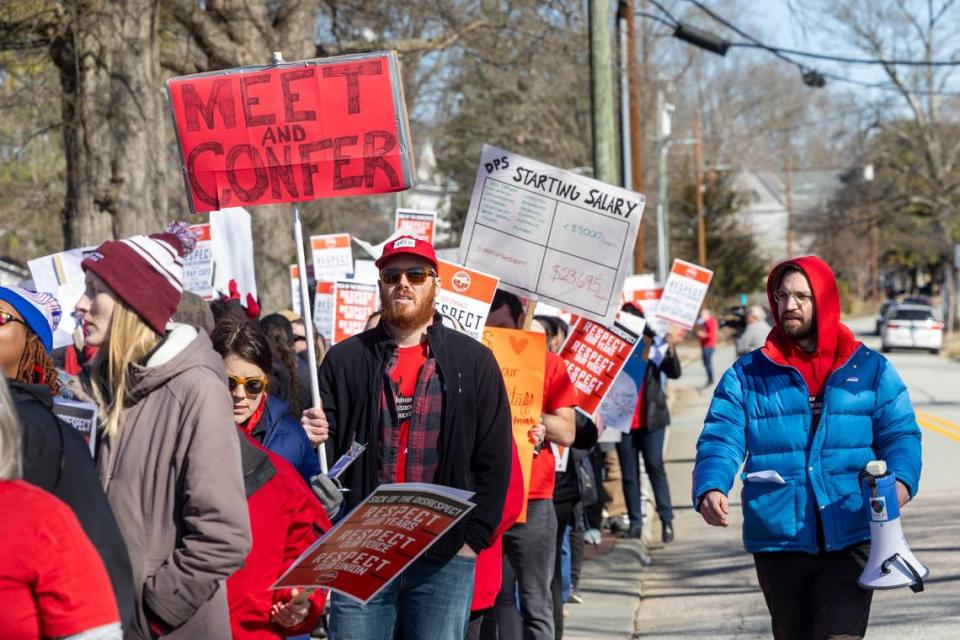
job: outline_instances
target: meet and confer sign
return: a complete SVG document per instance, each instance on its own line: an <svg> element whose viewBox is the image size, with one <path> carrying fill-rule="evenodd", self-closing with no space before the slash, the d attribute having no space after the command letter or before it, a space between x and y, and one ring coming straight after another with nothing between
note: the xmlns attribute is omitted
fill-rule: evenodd
<svg viewBox="0 0 960 640"><path fill-rule="evenodd" d="M172 78L166 82L181 154L186 189L192 210L197 213L237 206L303 201L329 197L391 192L406 189L414 183L409 131L395 52L382 52L242 68Z"/></svg>

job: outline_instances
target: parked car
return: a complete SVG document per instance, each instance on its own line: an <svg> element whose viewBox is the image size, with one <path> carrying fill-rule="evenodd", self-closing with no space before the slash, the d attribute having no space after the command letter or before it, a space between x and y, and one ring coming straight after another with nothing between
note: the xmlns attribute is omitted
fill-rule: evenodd
<svg viewBox="0 0 960 640"><path fill-rule="evenodd" d="M881 331L881 351L886 353L895 348L923 349L935 354L939 353L942 345L944 325L940 320L937 312L933 307L925 305L912 305L900 304L890 310L887 315Z"/></svg>
<svg viewBox="0 0 960 640"><path fill-rule="evenodd" d="M880 307L876 319L876 335L880 336L887 313L899 303L895 300L885 300Z"/></svg>

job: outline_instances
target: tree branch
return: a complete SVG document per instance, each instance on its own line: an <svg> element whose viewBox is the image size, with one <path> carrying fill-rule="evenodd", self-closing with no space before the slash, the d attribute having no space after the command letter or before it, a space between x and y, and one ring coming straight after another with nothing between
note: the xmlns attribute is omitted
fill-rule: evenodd
<svg viewBox="0 0 960 640"><path fill-rule="evenodd" d="M425 38L406 38L391 40L383 40L370 42L364 41L353 41L341 43L324 43L317 46L317 56L339 55L364 52L383 49L392 49L401 54L419 53L442 50L451 47L469 33L488 26L489 22L485 19L478 19L451 33Z"/></svg>
<svg viewBox="0 0 960 640"><path fill-rule="evenodd" d="M200 9L195 0L165 0L164 4L168 9L173 17L187 30L201 48L207 53L212 68L232 66L234 60L238 59L244 47L233 41L225 30L204 11Z"/></svg>

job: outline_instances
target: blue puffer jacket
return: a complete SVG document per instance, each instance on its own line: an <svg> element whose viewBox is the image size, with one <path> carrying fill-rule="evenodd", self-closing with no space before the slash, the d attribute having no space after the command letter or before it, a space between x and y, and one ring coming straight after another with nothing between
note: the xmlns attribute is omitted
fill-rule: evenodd
<svg viewBox="0 0 960 640"><path fill-rule="evenodd" d="M869 538L869 530L857 477L868 461L881 458L914 495L917 491L921 465L919 432L908 393L900 377L884 357L861 345L849 360L829 377L824 390L823 413L811 440L812 417L805 380L794 368L772 362L761 350L752 351L734 364L724 375L717 388L697 448L693 495L695 500L714 488L728 494L737 470L746 457L745 473L775 469L787 483L782 485L766 482L745 482L741 499L744 518L743 542L748 552L787 551L818 552L815 509L820 511L826 550L840 549Z"/></svg>
<svg viewBox="0 0 960 640"><path fill-rule="evenodd" d="M288 461L307 482L314 476L320 473L319 461L303 428L298 422L287 415L288 405L276 396L268 395L266 407L259 421L251 431L251 436L266 448Z"/></svg>

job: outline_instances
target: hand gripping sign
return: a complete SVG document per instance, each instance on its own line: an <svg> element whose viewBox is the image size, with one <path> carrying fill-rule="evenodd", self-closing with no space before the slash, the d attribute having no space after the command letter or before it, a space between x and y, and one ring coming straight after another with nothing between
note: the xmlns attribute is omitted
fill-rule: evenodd
<svg viewBox="0 0 960 640"><path fill-rule="evenodd" d="M172 78L167 82L189 202L193 212L218 210L226 207L315 200L319 198L401 191L414 183L409 131L395 52L378 52L259 66L252 66Z"/></svg>

